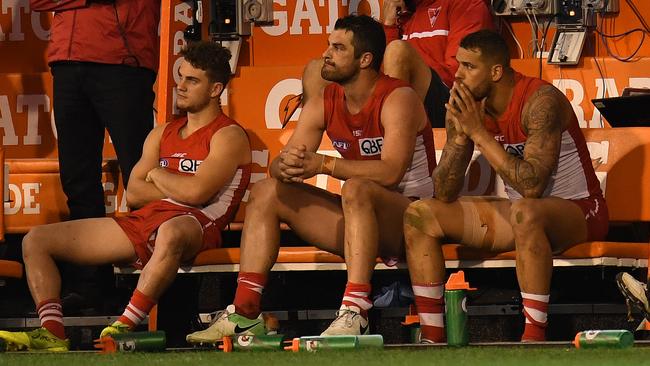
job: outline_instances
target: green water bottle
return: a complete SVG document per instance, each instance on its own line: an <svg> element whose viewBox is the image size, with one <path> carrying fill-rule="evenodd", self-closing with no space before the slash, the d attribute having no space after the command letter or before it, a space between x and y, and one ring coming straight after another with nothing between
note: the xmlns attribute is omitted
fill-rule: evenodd
<svg viewBox="0 0 650 366"><path fill-rule="evenodd" d="M339 335L335 336L311 336L296 338L293 339L290 346L285 347L286 350L290 350L294 352L304 351L315 352L321 349L345 349L364 348L383 347L383 337L380 335L361 335L357 336L353 335Z"/></svg>
<svg viewBox="0 0 650 366"><path fill-rule="evenodd" d="M379 334L373 335L360 335L356 336L357 340L357 348L383 348L384 345L383 336Z"/></svg>
<svg viewBox="0 0 650 366"><path fill-rule="evenodd" d="M242 351L266 351L283 350L283 341L284 335L275 335L260 335L256 336L242 335L222 338L222 344L217 347L225 352Z"/></svg>
<svg viewBox="0 0 650 366"><path fill-rule="evenodd" d="M94 341L97 343L94 348L99 348L102 353L129 352L156 352L165 350L166 342L165 331L155 331L153 332L130 332L106 336Z"/></svg>
<svg viewBox="0 0 650 366"><path fill-rule="evenodd" d="M444 298L445 302L446 335L448 346L466 346L469 342L469 336L467 328L467 321L466 290L475 290L475 288L470 288L468 283L465 280L463 270L451 275L450 276L445 286Z"/></svg>
<svg viewBox="0 0 650 366"><path fill-rule="evenodd" d="M0 353L5 352L7 350L7 346L6 342L2 339L0 339Z"/></svg>
<svg viewBox="0 0 650 366"><path fill-rule="evenodd" d="M632 346L634 342L633 334L627 330L588 330L577 333L574 340L574 344L576 348L583 348L587 349L594 348L626 348Z"/></svg>

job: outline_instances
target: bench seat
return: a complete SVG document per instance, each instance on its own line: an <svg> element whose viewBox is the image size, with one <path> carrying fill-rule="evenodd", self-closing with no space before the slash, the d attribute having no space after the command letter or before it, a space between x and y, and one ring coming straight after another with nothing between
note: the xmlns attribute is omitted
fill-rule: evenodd
<svg viewBox="0 0 650 366"><path fill-rule="evenodd" d="M554 266L606 266L647 267L650 250L648 243L594 241L582 243L570 248L554 257ZM339 270L345 270L345 262L340 256L324 251L312 246L281 247L275 266L271 270L280 271ZM462 246L458 244L445 244L443 248L447 268L500 268L515 267L515 251L500 253L491 253ZM179 273L235 272L239 270L240 248L219 248L205 251L198 255L191 266L184 266L179 269ZM375 268L379 270L400 269L406 268L406 262L401 262L391 267L385 265L379 257ZM123 274L138 273L134 269L127 267L119 267L116 272Z"/></svg>
<svg viewBox="0 0 650 366"><path fill-rule="evenodd" d="M18 279L22 278L23 274L23 266L20 262L8 260L0 260L0 279L9 278L13 278Z"/></svg>
<svg viewBox="0 0 650 366"><path fill-rule="evenodd" d="M611 223L646 222L650 221L650 185L640 183L647 182L650 175L650 128L619 128L617 129L583 129L597 174L601 180L601 187L607 196ZM579 244L554 257L553 266L602 266L647 267L650 250L650 246L647 241L639 242L596 241ZM282 247L277 262L272 269L276 271L343 270L345 266L343 259L335 255L310 247ZM493 253L476 250L453 244L443 245L447 268L484 268L515 267L515 252ZM210 250L200 253L192 265L182 267L178 273L229 272L239 271L239 248L223 248ZM484 181L483 175L493 180L497 178L486 162L476 159L468 170L468 185L474 189ZM437 149L441 149L446 138L445 131L441 129L434 129L435 140ZM396 267L388 267L379 260L375 269L407 268L405 263L398 263ZM237 231L242 230L241 219L229 225L228 230ZM132 269L118 268L117 273L134 273Z"/></svg>
<svg viewBox="0 0 650 366"><path fill-rule="evenodd" d="M650 172L650 129L644 128L622 128L618 129L584 129L585 134L595 166L608 201L611 222L650 222L650 186L641 182L647 182ZM5 215L5 230L10 233L26 233L31 226L62 220L66 213L65 201L58 179L58 162L54 159L11 159L5 162L9 172L9 183L15 186L25 182L41 182L37 197L40 204L40 213L36 215L20 211L13 215ZM642 267L648 266L649 243L591 242L577 245L554 258L554 266L595 266L602 265ZM343 259L312 247L282 247L275 270L339 270L345 268ZM448 268L464 268L515 267L515 253L511 252L497 254L484 252L450 244L443 247ZM237 271L239 267L239 248L221 248L207 251L199 255L191 266L185 266L180 269L180 273L211 272L228 272ZM468 185L474 189L484 181L483 175L493 180L495 174L478 158L468 170ZM104 177L108 194L121 195L117 165L112 159L104 163ZM279 145L274 134L273 144L254 147L267 153L267 157L276 155ZM445 140L445 130L434 129L436 148L441 150ZM228 231L241 231L244 203L236 221L228 227ZM117 268L117 273L132 273L133 269ZM386 266L378 260L377 269L396 268ZM266 166L268 161L257 159L260 167ZM405 263L398 263L397 268L405 268ZM320 147L326 151L329 147Z"/></svg>

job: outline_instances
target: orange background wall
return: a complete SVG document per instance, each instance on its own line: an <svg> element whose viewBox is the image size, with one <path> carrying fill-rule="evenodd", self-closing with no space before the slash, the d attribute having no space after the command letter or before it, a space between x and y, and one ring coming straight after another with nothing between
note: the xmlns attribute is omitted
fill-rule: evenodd
<svg viewBox="0 0 650 366"><path fill-rule="evenodd" d="M304 62L320 55L326 44L326 38L336 18L353 11L379 16L381 0L354 0L346 1L324 0L275 0L274 7L275 25L253 28L253 36L244 40L237 74L230 87L227 105L234 117L254 128L274 127L276 117L267 114L274 103L273 98L284 101L299 91L295 79L299 79ZM0 127L7 158L36 158L56 156L54 133L52 129L51 82L45 56L51 16L47 13L30 12L28 1L2 0L3 12L0 12L0 113ZM607 95L617 95L627 86L650 86L650 42L646 41L641 48L635 63L623 63L608 57L599 37L592 46L586 45L585 56L577 67L543 66L543 77L548 80L569 79L564 83L557 81L558 86L570 89L568 94L577 93L576 108L582 108L585 121L582 125L596 127L600 122L598 116L594 117L590 99L602 95L604 89L594 62L599 62L603 73L602 78L607 79ZM162 116L168 120L172 111L174 56L183 45L182 31L190 21L191 11L189 4L177 0L164 3L169 16L170 36L163 48L171 55L167 69L160 72L161 88L159 95L167 97L158 103ZM626 0L620 0L620 13L605 16L604 28L607 33L620 33L633 28L638 28L642 25L632 12ZM530 30L525 18L502 18L497 21L511 24L520 43L526 49L530 39ZM636 33L626 37L611 41L611 47L621 55L629 55L637 46L642 37ZM514 62L516 68L535 76L538 72L535 60L528 57ZM633 0L641 13L650 18L650 1ZM108 137L106 154L112 154ZM518 58L518 53L513 46L513 56ZM504 37L512 39L510 35L503 30Z"/></svg>
<svg viewBox="0 0 650 366"><path fill-rule="evenodd" d="M303 65L312 58L319 57L326 44L327 36L336 18L352 10L380 17L380 0L351 1L348 9L336 1L290 0L276 0L274 7L276 20L273 26L254 27L252 36L244 39L237 74L229 90L228 107L232 116L248 126L256 128L276 128L278 120L282 118L282 108L290 97L300 92L299 80ZM608 126L593 109L590 100L602 96L618 96L625 87L650 87L650 42L644 42L633 63L624 63L607 56L601 40L591 39L592 45L587 44L579 65L561 67L543 64L542 77L553 82L569 96L584 127ZM621 0L619 15L605 17L604 27L607 34L618 33L641 26L626 1ZM498 17L497 24L506 38L512 40L512 36L504 29L504 23L511 24L520 43L526 48L531 39L530 28L525 18ZM179 35L189 22L190 8L180 1L173 6L170 28L171 34ZM159 110L163 110L165 117L173 113L173 67L168 74L169 83L162 85L159 102ZM531 75L539 75L538 60L531 58L529 51L520 59L516 48L512 47L515 68ZM641 38L638 33L627 37L610 41L612 49L616 49L621 55L627 55L636 47ZM642 14L650 14L650 2L636 0L635 4ZM173 47L178 49L180 42L174 42ZM552 30L547 37L552 40ZM172 55L171 65L176 61ZM294 119L300 114L296 113Z"/></svg>

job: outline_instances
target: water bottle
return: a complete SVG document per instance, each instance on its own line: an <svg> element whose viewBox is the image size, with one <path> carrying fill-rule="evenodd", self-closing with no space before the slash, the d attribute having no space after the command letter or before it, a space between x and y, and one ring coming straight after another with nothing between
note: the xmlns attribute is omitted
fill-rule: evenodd
<svg viewBox="0 0 650 366"><path fill-rule="evenodd" d="M353 335L338 335L336 336L313 336L294 338L289 346L285 347L285 350L290 350L294 352L304 351L315 352L321 349L343 349L366 348L383 348L383 337L380 335L361 335L357 336Z"/></svg>
<svg viewBox="0 0 650 366"><path fill-rule="evenodd" d="M469 342L469 337L467 329L467 321L466 290L475 290L475 288L470 288L468 283L465 280L463 270L450 275L445 287L444 297L445 301L445 308L446 330L447 344L451 346L466 346Z"/></svg>
<svg viewBox="0 0 650 366"><path fill-rule="evenodd" d="M238 336L224 337L218 348L223 350L224 352L243 351L256 351L283 350L283 343L284 335L259 335L255 336L251 335L240 335Z"/></svg>
<svg viewBox="0 0 650 366"><path fill-rule="evenodd" d="M634 342L633 334L627 330L588 330L577 333L574 340L574 344L576 348L583 348L587 349L594 348L626 348L632 346Z"/></svg>
<svg viewBox="0 0 650 366"><path fill-rule="evenodd" d="M155 331L153 332L130 332L110 335L101 338L95 341L95 348L99 348L101 353L130 352L156 352L165 350L166 342L165 331Z"/></svg>

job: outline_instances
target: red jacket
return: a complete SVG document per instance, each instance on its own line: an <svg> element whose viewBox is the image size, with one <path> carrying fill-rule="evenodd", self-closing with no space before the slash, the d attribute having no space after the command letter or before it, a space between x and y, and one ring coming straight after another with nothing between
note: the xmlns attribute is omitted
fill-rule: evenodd
<svg viewBox="0 0 650 366"><path fill-rule="evenodd" d="M494 29L494 24L491 14L484 0L421 0L416 2L416 11L406 19L402 19L401 34L396 26L384 26L388 43L399 38L407 41L416 49L423 59L440 77L447 86L451 86L458 66L455 56L461 39L466 35L482 29Z"/></svg>
<svg viewBox="0 0 650 366"><path fill-rule="evenodd" d="M159 44L158 29L160 18L160 0L115 0L113 4L109 2L92 2L85 0L30 0L31 9L37 11L54 11L54 16L52 20L50 42L48 48L48 63L59 61L81 61L111 64L124 64L134 66L140 66L156 71L158 67Z"/></svg>

